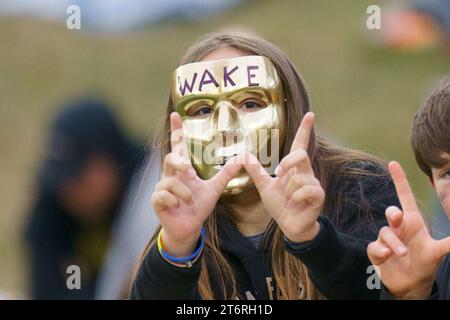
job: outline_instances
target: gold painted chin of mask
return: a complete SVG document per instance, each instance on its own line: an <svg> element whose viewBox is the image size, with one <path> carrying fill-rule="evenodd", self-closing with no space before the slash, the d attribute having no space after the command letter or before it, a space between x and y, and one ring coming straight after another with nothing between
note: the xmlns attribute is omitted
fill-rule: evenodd
<svg viewBox="0 0 450 320"><path fill-rule="evenodd" d="M246 150L255 155L271 175L279 162L279 153L285 137L285 110L283 90L277 71L269 59L262 56L244 56L235 58L191 63L178 67L173 74L171 96L176 110L183 118L183 128L192 164L201 178L208 179L215 175L223 166L229 158ZM235 195L252 187L252 181L244 169L226 185L223 195Z"/></svg>

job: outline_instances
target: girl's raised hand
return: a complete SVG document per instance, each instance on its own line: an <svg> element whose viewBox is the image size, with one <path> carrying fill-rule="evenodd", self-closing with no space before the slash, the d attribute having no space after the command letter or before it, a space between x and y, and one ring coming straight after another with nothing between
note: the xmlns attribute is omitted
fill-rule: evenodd
<svg viewBox="0 0 450 320"><path fill-rule="evenodd" d="M398 298L424 299L430 295L437 270L442 258L450 252L450 237L439 241L433 239L418 207L414 196L403 169L398 162L390 162L389 168L403 211L393 206L386 209L386 214L389 226L381 229L377 240L368 245L368 254L372 263L377 266L382 281L392 295Z"/></svg>
<svg viewBox="0 0 450 320"><path fill-rule="evenodd" d="M314 113L308 112L303 118L292 145L290 152L280 163L276 171L276 177L271 177L261 165L255 156L249 153L246 154L250 161L245 161L244 166L254 182L258 190L265 208L281 229L286 237L293 242L302 242L311 240L319 233L320 227L318 217L323 206L325 195L320 183L314 174L307 151L314 120Z"/></svg>
<svg viewBox="0 0 450 320"><path fill-rule="evenodd" d="M163 174L161 179L157 184L150 200L162 226L162 240L165 251L175 257L186 257L194 251L201 232L202 225L214 208L227 183L235 176L242 166L235 161L228 161L223 168L211 180L203 180L199 178L191 164L183 132L181 116L174 111L170 116L171 126L171 148L172 152L166 155L163 164Z"/></svg>

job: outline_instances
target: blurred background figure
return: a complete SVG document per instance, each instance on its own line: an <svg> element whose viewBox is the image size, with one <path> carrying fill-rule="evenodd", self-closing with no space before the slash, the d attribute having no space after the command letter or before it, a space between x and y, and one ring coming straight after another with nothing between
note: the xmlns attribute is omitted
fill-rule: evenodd
<svg viewBox="0 0 450 320"><path fill-rule="evenodd" d="M97 99L91 98L82 98L69 103L57 116L51 126L45 158L39 171L37 185L37 198L33 204L26 228L26 241L29 257L31 261L30 267L32 298L39 299L90 299L94 297L96 280L107 250L113 224L118 216L134 173L138 166L142 149L123 132L107 104ZM81 271L81 290L69 290L65 282L70 274L66 273L68 265L78 265Z"/></svg>
<svg viewBox="0 0 450 320"><path fill-rule="evenodd" d="M156 150L151 153L151 159L147 170L145 165L141 168L140 172L136 174L129 192L129 196L113 229L111 244L100 272L98 279L94 298L102 300L123 299L128 299L131 284L136 267L140 261L141 255L152 234L154 234L159 222L155 214L150 201L154 188L160 177L160 153Z"/></svg>
<svg viewBox="0 0 450 320"><path fill-rule="evenodd" d="M448 49L450 48L450 0L411 0L406 5L399 8L386 8L386 12L383 13L381 35L379 40L381 46L402 51L418 51L431 49L442 45Z"/></svg>

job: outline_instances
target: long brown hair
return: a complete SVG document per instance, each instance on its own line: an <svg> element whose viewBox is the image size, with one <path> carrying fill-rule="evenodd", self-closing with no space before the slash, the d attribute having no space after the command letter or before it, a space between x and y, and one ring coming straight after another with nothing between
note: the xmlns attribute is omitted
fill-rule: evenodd
<svg viewBox="0 0 450 320"><path fill-rule="evenodd" d="M302 118L310 110L309 99L304 84L294 66L284 53L276 46L267 41L252 35L237 33L212 33L204 36L189 48L183 58L179 61L179 65L201 61L206 55L219 48L230 47L247 54L264 56L270 59L277 70L284 88L286 115L286 138L279 155L283 157L287 155ZM376 158L361 152L335 147L312 132L308 151L315 174L324 188L326 195L323 213L329 216L339 229L347 196L342 190L344 182L353 177L384 174L385 169L377 173L367 169L364 163L373 164L380 169L385 165ZM213 212L205 222L207 237L205 252L202 258L202 269L198 285L200 295L205 299L233 299L238 296L236 280L236 276L231 266L220 250L217 223L218 214L233 218L233 212L224 200L220 199ZM271 221L267 229L271 234L269 244L272 270L280 299L316 299L320 296L308 276L307 268L299 260L284 249L283 234L275 222ZM170 152L170 115L174 110L173 102L169 96L164 122L156 141L155 147L161 151L161 161L166 154ZM370 206L365 199L361 189L354 204L359 206L360 221L370 220ZM143 257L155 242L159 227L143 254ZM216 282L214 288L220 288L222 293L214 292L212 282Z"/></svg>

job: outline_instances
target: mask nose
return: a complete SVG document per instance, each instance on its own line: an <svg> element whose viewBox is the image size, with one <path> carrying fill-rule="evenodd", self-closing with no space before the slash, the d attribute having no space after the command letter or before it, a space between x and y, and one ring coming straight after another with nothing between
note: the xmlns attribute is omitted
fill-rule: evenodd
<svg viewBox="0 0 450 320"><path fill-rule="evenodd" d="M217 137L221 146L225 148L233 146L242 141L243 136L243 132L239 118L238 111L229 103L225 101L224 102L220 102L216 108L214 116L215 122L215 126L217 129ZM231 156L232 154L227 154L227 156ZM220 154L222 152L217 152ZM231 152L230 148L229 152ZM232 152L234 154L236 152Z"/></svg>
<svg viewBox="0 0 450 320"><path fill-rule="evenodd" d="M241 129L239 121L239 117L236 110L230 103L226 102L220 102L216 110L216 117L217 130L222 133L231 133L239 129Z"/></svg>

